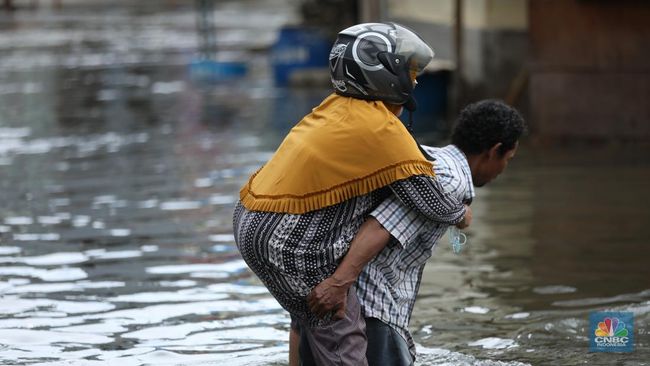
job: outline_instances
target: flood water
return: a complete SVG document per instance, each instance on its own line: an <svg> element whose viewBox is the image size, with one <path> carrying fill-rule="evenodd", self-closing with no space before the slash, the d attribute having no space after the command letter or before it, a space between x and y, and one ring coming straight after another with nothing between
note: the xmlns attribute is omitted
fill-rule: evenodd
<svg viewBox="0 0 650 366"><path fill-rule="evenodd" d="M241 185L270 155L290 126L329 93L324 89L274 89L266 55L258 50L271 43L278 26L294 16L286 0L224 2L217 9L220 56L246 61L250 71L244 78L205 85L192 79L187 66L196 54L197 42L193 9L184 2L69 1L58 11L42 0L41 8L0 14L0 257L0 363L10 365L190 365L219 364L227 360L230 365L286 365L289 318L245 266L232 240L231 211ZM642 365L650 363L650 255L648 249L650 150L638 147L599 144L556 148L523 147L506 172L494 184L476 191L473 226L467 230L470 245L457 256L443 237L425 272L411 326L419 350L418 365ZM590 311L626 311L635 313L635 352L626 354L588 353Z"/></svg>

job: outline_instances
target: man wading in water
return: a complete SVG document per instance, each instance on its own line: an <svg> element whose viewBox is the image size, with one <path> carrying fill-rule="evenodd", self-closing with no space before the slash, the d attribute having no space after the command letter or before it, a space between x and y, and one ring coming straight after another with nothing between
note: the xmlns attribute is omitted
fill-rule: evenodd
<svg viewBox="0 0 650 366"><path fill-rule="evenodd" d="M349 287L345 291L345 302L322 318L310 311L307 297L315 286L332 276L340 263L358 273L386 244L390 236L369 214L385 199L394 196L427 220L448 225L467 226L471 218L471 210L452 194L446 192L434 176L433 168L398 116L404 107L411 112L416 108L412 94L415 78L433 58L433 51L419 36L402 26L392 23L366 23L343 30L331 50L329 63L335 91L291 130L273 156L243 187L233 217L235 241L245 261L292 318L290 353L294 356L292 363L297 362L295 348L301 335L318 365L366 365L366 326L354 289Z"/></svg>
<svg viewBox="0 0 650 366"><path fill-rule="evenodd" d="M370 247L386 247L368 263L351 263L346 256L332 277L325 280L315 288L309 298L309 304L313 313L322 316L345 305L347 291L353 283L366 322L367 346L367 359L370 366L384 365L391 366L412 365L416 355L414 342L408 330L409 324L425 264L432 254L434 246L447 230L449 224L429 220L403 202L398 195L392 195L372 211L368 220L378 224L364 225L355 239L366 238L362 245ZM474 197L474 186L480 187L490 182L503 172L516 152L519 139L525 128L524 120L514 108L496 100L487 100L472 104L463 109L454 128L450 145L440 148L423 147L425 151L435 159L434 168L437 180L445 191L453 195L457 200L469 203ZM312 351L303 335L301 340L300 355L303 366L318 364L312 356ZM384 242L376 243L372 240L387 240L389 245Z"/></svg>

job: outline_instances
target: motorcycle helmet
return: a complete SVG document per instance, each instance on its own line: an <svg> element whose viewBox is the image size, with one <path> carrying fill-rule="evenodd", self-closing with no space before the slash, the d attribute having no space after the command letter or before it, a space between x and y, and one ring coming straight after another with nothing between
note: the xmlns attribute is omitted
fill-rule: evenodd
<svg viewBox="0 0 650 366"><path fill-rule="evenodd" d="M394 104L402 105L409 111L415 110L416 105L413 96L414 81L416 76L420 74L433 58L434 52L418 35L405 27L395 23L364 23L347 28L340 32L330 52L329 61L331 80L336 93L340 95L369 100L380 100Z"/></svg>

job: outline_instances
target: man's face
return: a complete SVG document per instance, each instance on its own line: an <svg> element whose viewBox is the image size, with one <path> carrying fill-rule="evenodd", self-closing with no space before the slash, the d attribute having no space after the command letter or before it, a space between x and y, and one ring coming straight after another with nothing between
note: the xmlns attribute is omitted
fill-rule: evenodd
<svg viewBox="0 0 650 366"><path fill-rule="evenodd" d="M485 155L480 164L479 168L477 171L476 177L473 177L475 186L480 187L492 181L505 170L509 162L515 155L518 148L518 141L511 150L507 151L503 154L499 154L497 145L485 153Z"/></svg>

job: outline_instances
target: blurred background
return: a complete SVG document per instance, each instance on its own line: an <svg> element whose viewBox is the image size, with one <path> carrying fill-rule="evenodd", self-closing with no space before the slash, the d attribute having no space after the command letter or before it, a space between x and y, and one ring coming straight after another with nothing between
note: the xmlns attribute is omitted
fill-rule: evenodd
<svg viewBox="0 0 650 366"><path fill-rule="evenodd" d="M411 326L418 348L418 365L645 365L650 358L648 327L650 308L649 221L650 141L650 4L641 0L346 0L141 0L3 0L0 6L0 364L69 365L192 365L228 362L233 365L286 365L289 318L242 262L234 243L230 217L241 186L271 155L291 127L331 92L326 60L337 31L361 21L397 21L416 31L435 49L436 59L418 80L415 128L419 141L433 145L445 145L455 117L463 105L484 98L500 98L520 109L531 129L507 171L489 186L477 190L468 248L457 256L443 237L425 271ZM635 313L635 352L626 354L588 353L589 312L608 310Z"/></svg>

